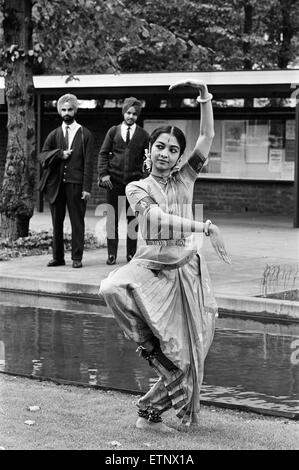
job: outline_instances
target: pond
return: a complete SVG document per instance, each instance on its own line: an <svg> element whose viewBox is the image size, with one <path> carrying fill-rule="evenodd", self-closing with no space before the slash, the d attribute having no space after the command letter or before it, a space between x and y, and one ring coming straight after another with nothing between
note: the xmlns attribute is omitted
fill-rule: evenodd
<svg viewBox="0 0 299 470"><path fill-rule="evenodd" d="M138 394L144 393L156 380L156 375L144 360L137 355L135 345L126 339L105 307L96 299L66 299L54 297L1 292L0 311L0 372L85 386L120 390ZM206 360L204 380L201 397L202 403L263 413L295 419L299 419L299 322L249 319L239 318L234 315L217 318L214 341Z"/></svg>

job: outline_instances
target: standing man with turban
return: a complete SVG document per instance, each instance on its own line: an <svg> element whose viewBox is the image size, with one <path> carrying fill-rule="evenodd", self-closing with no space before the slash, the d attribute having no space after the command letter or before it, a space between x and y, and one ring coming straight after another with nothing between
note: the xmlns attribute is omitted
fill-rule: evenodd
<svg viewBox="0 0 299 470"><path fill-rule="evenodd" d="M84 245L84 232L85 226L84 221L87 201L90 197L92 182L93 170L94 140L90 131L76 122L75 118L78 108L78 102L76 96L71 94L66 94L59 98L57 105L58 112L62 119L62 125L51 132L46 139L39 159L44 170L39 186L40 191L44 191L49 202L52 217L53 231L53 259L46 265L50 267L65 265L63 234L63 225L67 206L69 213L72 231L72 268L81 268Z"/></svg>
<svg viewBox="0 0 299 470"><path fill-rule="evenodd" d="M132 181L140 179L143 175L142 171L145 151L148 147L148 143L149 135L143 128L135 123L141 111L142 105L140 101L133 97L125 99L122 107L123 121L122 123L109 129L104 140L99 153L98 164L98 185L107 189L107 205L108 205L106 229L107 229L107 239L108 255L107 264L112 265L116 263L119 235L118 236L119 210L119 204L122 198L125 198L125 186ZM136 252L138 227L135 217L126 198L126 212L128 229L127 234L127 243L126 247L127 261L131 260Z"/></svg>

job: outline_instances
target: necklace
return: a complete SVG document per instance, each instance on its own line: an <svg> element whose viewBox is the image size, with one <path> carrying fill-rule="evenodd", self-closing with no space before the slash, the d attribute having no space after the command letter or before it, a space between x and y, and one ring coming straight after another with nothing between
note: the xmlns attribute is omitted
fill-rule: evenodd
<svg viewBox="0 0 299 470"><path fill-rule="evenodd" d="M151 174L160 184L167 185L168 181L168 177L158 176L151 173Z"/></svg>

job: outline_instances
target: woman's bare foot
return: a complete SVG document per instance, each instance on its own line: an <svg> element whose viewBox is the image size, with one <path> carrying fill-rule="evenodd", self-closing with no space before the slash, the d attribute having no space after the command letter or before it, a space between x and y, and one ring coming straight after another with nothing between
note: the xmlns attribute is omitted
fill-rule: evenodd
<svg viewBox="0 0 299 470"><path fill-rule="evenodd" d="M154 431L162 433L176 433L176 430L165 425L164 423L160 422L151 422L145 419L146 418L139 417L136 422L136 427L139 429L145 430Z"/></svg>

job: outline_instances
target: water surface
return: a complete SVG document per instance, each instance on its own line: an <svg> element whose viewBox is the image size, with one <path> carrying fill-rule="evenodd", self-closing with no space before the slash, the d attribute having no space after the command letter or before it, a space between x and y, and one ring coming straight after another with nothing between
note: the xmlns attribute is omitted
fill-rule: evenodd
<svg viewBox="0 0 299 470"><path fill-rule="evenodd" d="M125 338L113 319L97 301L64 301L49 297L31 296L13 297L9 294L1 297L0 312L0 371L12 374L50 379L59 382L80 384L86 386L111 388L143 394L156 379L155 373L136 352L136 346ZM223 406L244 408L299 419L299 323L277 323L231 318L218 318L214 341L207 357L202 395L202 402L213 402Z"/></svg>

